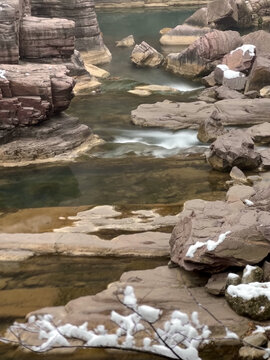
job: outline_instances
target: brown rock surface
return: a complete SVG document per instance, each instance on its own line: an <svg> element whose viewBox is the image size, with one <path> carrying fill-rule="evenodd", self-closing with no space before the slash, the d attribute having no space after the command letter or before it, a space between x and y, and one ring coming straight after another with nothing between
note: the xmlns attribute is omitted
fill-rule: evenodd
<svg viewBox="0 0 270 360"><path fill-rule="evenodd" d="M257 55L268 54L270 53L270 33L266 31L262 30L257 30L259 31L252 32L242 37L243 41L243 44L251 44L255 46L256 46L256 51Z"/></svg>
<svg viewBox="0 0 270 360"><path fill-rule="evenodd" d="M270 143L270 123L265 122L265 123L257 125L255 125L251 127L247 130L248 132L251 136L253 138L254 142L263 143Z"/></svg>
<svg viewBox="0 0 270 360"><path fill-rule="evenodd" d="M247 83L245 88L245 92L247 92L255 90L259 91L265 86L270 85L270 58L259 56L257 56L255 61L252 67L252 69L248 78Z"/></svg>
<svg viewBox="0 0 270 360"><path fill-rule="evenodd" d="M254 203L254 206L250 207L237 199L233 202L227 202L217 201L211 202L200 200L192 200L185 203L183 212L181 213L179 222L174 229L170 240L171 252L171 260L188 270L201 270L215 272L221 271L231 266L244 266L247 264L256 264L266 257L270 251L269 238L269 220L270 215L269 210L261 210L259 203L265 201L269 206L269 199L268 197L269 189L259 185L251 199Z"/></svg>
<svg viewBox="0 0 270 360"><path fill-rule="evenodd" d="M166 100L162 102L158 102L153 104L141 104L136 109L131 112L131 121L136 125L147 127L162 127L172 129L197 128L204 120L208 119L210 115L216 119L220 119L223 125L252 125L265 122L269 122L270 104L270 99L237 99L222 100L213 104L209 104L202 101L198 101L189 103L176 103Z"/></svg>
<svg viewBox="0 0 270 360"><path fill-rule="evenodd" d="M144 41L140 44L135 46L130 56L131 62L140 67L156 67L160 65L163 61L163 55L158 52L152 47L147 43Z"/></svg>
<svg viewBox="0 0 270 360"><path fill-rule="evenodd" d="M214 0L209 3L207 7L208 13L208 23L213 23L218 27L224 30L228 29L237 25L238 21L238 11L236 3L234 0Z"/></svg>
<svg viewBox="0 0 270 360"><path fill-rule="evenodd" d="M34 314L44 314L48 313L52 314L54 318L54 322L69 323L76 325L80 325L86 321L89 321L89 328L93 328L100 324L104 324L109 331L115 330L115 326L109 319L111 310L114 310L125 316L130 312L122 306L114 294L117 289L122 288L129 285L133 286L139 304L144 304L157 307L163 310L163 318L167 319L172 310L178 309L182 312L189 314L197 310L200 323L208 325L212 333L212 337L216 339L210 346L210 348L206 347L199 352L202 359L210 350L216 357L228 360L236 357L238 352L239 344L239 340L223 339L225 332L223 324L231 330L236 332L240 336L247 331L249 324L248 320L239 316L233 312L227 304L225 298L217 298L212 296L207 293L202 285L205 282L197 275L193 274L189 274L180 269L169 269L166 267L159 267L155 269L142 271L132 271L124 273L118 282L112 283L107 289L96 295L83 297L69 302L66 306L45 308L36 311ZM193 294L197 301L212 312L216 318L220 319L220 323L215 320L209 314L196 304L191 294ZM29 334L27 340L32 343L36 343L36 334ZM191 288L190 293L187 291L186 286ZM160 321L156 326L161 326Z"/></svg>
<svg viewBox="0 0 270 360"><path fill-rule="evenodd" d="M181 75L193 77L204 75L210 72L213 68L212 62L221 58L232 50L242 45L242 40L238 32L232 31L222 31L214 30L201 37L193 43L186 49L180 53L169 54L166 59L166 69Z"/></svg>
<svg viewBox="0 0 270 360"><path fill-rule="evenodd" d="M51 114L59 112L67 108L72 98L72 91L74 84L74 80L67 75L67 67L59 65L38 65L31 64L23 66L15 65L2 65L1 69L3 73L0 79L0 88L2 96L0 100L0 129L13 128L17 126L31 125L36 124L48 118Z"/></svg>
<svg viewBox="0 0 270 360"><path fill-rule="evenodd" d="M230 70L239 71L246 73L248 73L250 70L252 66L253 62L255 58L255 56L256 55L242 47L240 47L229 53L225 55L222 61L223 64L227 65Z"/></svg>
<svg viewBox="0 0 270 360"><path fill-rule="evenodd" d="M206 143L210 143L216 140L218 136L223 135L226 131L223 126L220 120L218 119L214 119L214 118L210 116L209 118L201 122L200 126L199 127L197 136L200 141Z"/></svg>
<svg viewBox="0 0 270 360"><path fill-rule="evenodd" d="M28 15L27 17L23 18L20 30L20 57L28 59L36 59L57 57L60 58L70 58L74 52L74 45L75 39L74 35L75 27L75 23L70 20L53 18L53 19L33 17Z"/></svg>
<svg viewBox="0 0 270 360"><path fill-rule="evenodd" d="M216 170L225 171L229 170L236 166L241 169L252 169L257 168L260 164L261 160L260 155L254 148L254 143L250 135L242 130L232 130L227 133L223 135L219 136L215 142L211 144L209 153L207 155L207 160L210 165Z"/></svg>

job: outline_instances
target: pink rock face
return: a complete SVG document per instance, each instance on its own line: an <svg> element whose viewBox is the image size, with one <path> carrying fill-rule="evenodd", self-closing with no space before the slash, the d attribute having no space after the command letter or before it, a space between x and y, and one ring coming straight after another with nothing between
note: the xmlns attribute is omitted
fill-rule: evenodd
<svg viewBox="0 0 270 360"><path fill-rule="evenodd" d="M188 270L201 270L211 272L219 272L231 266L244 266L247 264L256 264L266 257L270 251L269 238L269 223L270 219L269 208L269 188L264 188L261 184L254 190L250 187L238 185L236 189L237 195L234 202L192 200L185 203L183 212L180 214L179 221L174 229L170 240L171 252L171 260ZM254 204L252 207L247 206L240 200L243 195L243 201L248 197L246 188L251 189L250 198ZM263 209L261 204L268 204L268 209Z"/></svg>
<svg viewBox="0 0 270 360"><path fill-rule="evenodd" d="M210 72L212 62L221 58L226 54L242 45L242 40L239 33L234 31L224 31L214 30L201 37L179 54L169 54L167 57L167 63L166 68L176 73L189 76L198 76Z"/></svg>
<svg viewBox="0 0 270 360"><path fill-rule="evenodd" d="M98 23L94 7L94 0L31 0L32 11L32 15L37 16L42 16L50 18L63 18L75 21L75 33L76 41L75 45L77 50L82 51L103 49L104 45L103 40Z"/></svg>
<svg viewBox="0 0 270 360"><path fill-rule="evenodd" d="M239 71L247 73L250 71L252 65L256 55L252 55L250 51L245 51L241 48L239 48L234 51L229 53L225 55L222 61L222 63L227 65L230 70Z"/></svg>
<svg viewBox="0 0 270 360"><path fill-rule="evenodd" d="M54 19L31 17L33 16L26 16L22 21L20 31L20 56L23 58L32 59L53 58L51 57L64 58L70 58L74 52L75 40L75 23L71 20L52 18Z"/></svg>
<svg viewBox="0 0 270 360"><path fill-rule="evenodd" d="M72 97L72 91L74 84L74 80L67 75L67 70L65 66L57 65L29 65L20 66L18 65L1 65L0 89L1 93L0 100L0 129L12 128L16 126L33 125L49 118L50 115L64 110L68 107Z"/></svg>

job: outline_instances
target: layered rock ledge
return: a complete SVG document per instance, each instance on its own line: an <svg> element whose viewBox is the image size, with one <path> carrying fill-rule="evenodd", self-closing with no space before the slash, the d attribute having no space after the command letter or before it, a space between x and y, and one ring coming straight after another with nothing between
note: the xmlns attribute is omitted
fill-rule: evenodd
<svg viewBox="0 0 270 360"><path fill-rule="evenodd" d="M203 101L199 101L187 103L179 102L179 103L166 100L162 102L158 102L153 104L141 104L136 109L131 112L131 121L136 125L147 127L159 127L177 130L186 128L197 129L202 122L212 116L221 120L223 125L252 125L270 121L269 115L270 109L270 99L225 99L212 104L207 103Z"/></svg>

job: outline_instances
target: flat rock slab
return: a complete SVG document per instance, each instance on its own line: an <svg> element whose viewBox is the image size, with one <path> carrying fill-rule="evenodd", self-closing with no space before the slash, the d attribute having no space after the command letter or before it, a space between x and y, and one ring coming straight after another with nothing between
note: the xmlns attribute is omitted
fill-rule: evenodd
<svg viewBox="0 0 270 360"><path fill-rule="evenodd" d="M145 232L140 234L124 235L119 236L109 241L103 240L96 236L76 233L53 233L31 234L0 234L0 261L22 261L34 255L55 254L78 256L86 255L89 256L114 256L118 257L125 256L158 257L169 256L169 242L170 234L155 232Z"/></svg>
<svg viewBox="0 0 270 360"><path fill-rule="evenodd" d="M198 315L200 322L209 326L213 337L217 337L216 344L225 334L225 330L223 325L210 316L208 312L199 307L185 286L187 286L198 302L208 309L227 327L231 330L236 332L241 336L248 330L249 324L249 320L239 316L231 310L224 298L213 297L206 292L203 286L206 279L197 274L190 274L180 269L170 269L166 266L144 271L132 271L123 274L118 282L110 284L109 288L94 296L86 296L69 302L66 306L46 308L35 311L34 314L45 314L49 313L53 315L55 323L70 323L78 326L86 321L89 323L88 329L93 328L99 324L104 324L108 330L114 330L115 326L109 319L110 313L113 309L121 314L127 314L128 310L121 305L114 294L119 288L123 288L127 285L132 285L139 303L157 307L163 310L163 315L162 319L166 319L173 310L177 309L190 315L194 311L198 311ZM215 355L220 358L221 347L211 343ZM232 340L226 339L222 339L223 346L230 346L230 351L233 351ZM27 341L30 343L35 343L36 339L34 334L27 334ZM233 344L238 351L239 342L234 340ZM161 326L160 322L157 326Z"/></svg>
<svg viewBox="0 0 270 360"><path fill-rule="evenodd" d="M136 232L151 231L161 229L162 227L173 226L177 223L177 215L167 215L163 216L154 210L140 210L132 211L128 214L124 214L120 211L116 210L114 206L108 205L101 206L97 206L89 210L80 212L75 216L69 216L68 219L74 222L72 226L62 227L53 230L56 232L85 233L97 233L103 230L112 230Z"/></svg>
<svg viewBox="0 0 270 360"><path fill-rule="evenodd" d="M270 111L270 99L225 99L212 104L210 104L203 101L199 101L188 103L165 101L152 104L141 104L136 109L131 112L131 119L134 124L145 127L160 127L177 130L188 128L197 129L204 120L209 118L215 110L223 125L252 125L270 121L269 115Z"/></svg>

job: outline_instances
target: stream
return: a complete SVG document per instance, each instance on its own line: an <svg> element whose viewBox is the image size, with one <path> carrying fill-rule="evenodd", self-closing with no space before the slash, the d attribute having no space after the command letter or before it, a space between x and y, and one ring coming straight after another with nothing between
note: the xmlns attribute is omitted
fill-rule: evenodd
<svg viewBox="0 0 270 360"><path fill-rule="evenodd" d="M197 139L195 130L185 130L174 132L166 130L137 128L130 123L130 112L142 103L151 103L168 99L175 101L193 101L201 85L170 74L161 69L138 69L129 63L130 48L115 48L114 42L128 35L133 34L137 43L144 40L163 53L178 51L182 48L161 48L159 41L159 30L164 27L173 27L181 23L195 11L193 7L177 9L146 9L98 11L98 18L105 42L112 53L112 62L102 67L111 73L111 77L102 82L101 93L75 97L67 113L78 117L82 123L89 125L106 143L95 148L72 163L57 163L45 165L33 165L21 168L2 168L0 182L0 232L35 232L50 231L59 226L59 217L74 214L83 207L102 205L113 205L137 209L152 208L161 205L167 208L167 213L172 214L181 209L184 202L189 199L200 198L208 200L223 199L226 191L224 184L229 175L213 172L205 162L202 154L204 147ZM109 283L118 279L124 271L153 268L167 263L168 259L126 259L118 260L107 258L75 258L51 256L35 257L21 263L8 262L0 264L0 313L2 330L15 319L22 319L28 312L44 306L64 305L70 300L81 296L94 294L106 288ZM179 93L171 95L157 94L144 98L126 92L141 84L154 84L165 85L178 89ZM1 360L33 359L49 357L17 353L1 344L0 349ZM87 359L87 351L65 356L65 359L80 360ZM62 355L55 355L48 358L55 360L62 359ZM103 358L103 354L97 351L97 358ZM116 354L111 354L111 359L117 358ZM44 227L44 213L47 223Z"/></svg>

